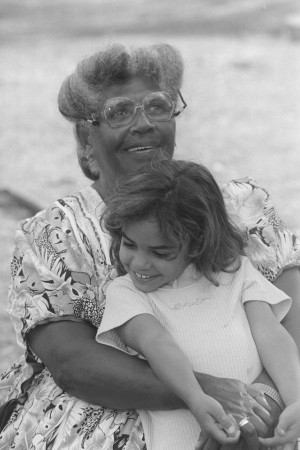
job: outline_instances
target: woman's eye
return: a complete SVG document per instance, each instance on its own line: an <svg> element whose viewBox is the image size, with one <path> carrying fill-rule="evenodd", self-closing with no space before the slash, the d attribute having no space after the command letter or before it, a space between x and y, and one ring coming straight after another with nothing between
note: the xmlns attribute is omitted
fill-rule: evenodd
<svg viewBox="0 0 300 450"><path fill-rule="evenodd" d="M109 113L109 117L112 119L114 119L126 117L129 115L129 112L127 108L117 108L119 109L111 110Z"/></svg>
<svg viewBox="0 0 300 450"><path fill-rule="evenodd" d="M163 109L162 105L158 104L152 104L147 107L147 112L151 114L159 114L163 112L164 111L164 107Z"/></svg>

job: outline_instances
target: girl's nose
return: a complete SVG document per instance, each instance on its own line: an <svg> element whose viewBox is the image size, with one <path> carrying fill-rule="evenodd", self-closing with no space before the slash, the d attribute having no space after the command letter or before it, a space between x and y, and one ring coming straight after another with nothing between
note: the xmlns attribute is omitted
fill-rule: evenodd
<svg viewBox="0 0 300 450"><path fill-rule="evenodd" d="M145 255L141 253L137 253L134 257L132 261L132 266L136 271L141 270L150 269L148 268L152 265L151 264L149 260Z"/></svg>

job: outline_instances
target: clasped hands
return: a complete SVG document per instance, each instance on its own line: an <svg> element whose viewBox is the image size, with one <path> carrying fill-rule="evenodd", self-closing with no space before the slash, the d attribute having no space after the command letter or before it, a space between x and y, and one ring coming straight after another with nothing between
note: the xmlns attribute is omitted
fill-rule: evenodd
<svg viewBox="0 0 300 450"><path fill-rule="evenodd" d="M237 429L240 429L238 436L238 441L230 444L221 444L202 432L195 450L257 450L262 447L258 437L267 437L272 436L281 411L276 402L268 398L268 403L262 392L251 386L235 380L225 379L215 379L214 389L208 389L207 394L213 393L214 398L219 401L225 410L231 412L230 416L235 423Z"/></svg>

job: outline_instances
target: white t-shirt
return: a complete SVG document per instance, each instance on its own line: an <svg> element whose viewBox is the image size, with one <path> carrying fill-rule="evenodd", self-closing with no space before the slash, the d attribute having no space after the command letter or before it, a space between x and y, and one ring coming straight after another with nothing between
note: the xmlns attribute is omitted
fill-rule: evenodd
<svg viewBox="0 0 300 450"><path fill-rule="evenodd" d="M275 315L280 322L288 311L292 300L264 278L252 265L247 258L243 257L240 269L234 273L221 272L218 278L220 285L217 287L194 270L193 266L188 266L181 276L171 284L150 293L144 293L136 289L128 275L115 279L108 288L105 313L96 338L98 342L113 346L133 355L138 354L125 345L114 329L137 315L146 313L154 315L173 337L181 349L188 357L195 371L206 373L220 377L235 378L247 383L252 383L262 370L262 366L245 312L243 304L250 300L260 300L270 304ZM162 411L145 411L140 411L148 450L184 450L194 449L200 433L199 425L188 410Z"/></svg>

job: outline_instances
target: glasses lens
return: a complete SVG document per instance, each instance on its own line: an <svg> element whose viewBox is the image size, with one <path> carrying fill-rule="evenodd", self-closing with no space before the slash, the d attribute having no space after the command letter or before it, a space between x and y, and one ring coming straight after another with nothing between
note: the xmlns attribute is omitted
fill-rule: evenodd
<svg viewBox="0 0 300 450"><path fill-rule="evenodd" d="M117 97L108 99L104 109L104 116L109 125L113 128L121 127L131 123L135 115L137 108L141 108L149 119L152 121L166 121L170 120L174 113L175 105L168 93L162 92L153 92L144 98L141 105L137 105L133 100L123 97Z"/></svg>
<svg viewBox="0 0 300 450"><path fill-rule="evenodd" d="M120 97L115 97L117 98L112 98L107 101L105 107L104 111L104 115L107 121L112 127L116 127L125 125L131 122L135 114L135 103L131 100L126 98Z"/></svg>
<svg viewBox="0 0 300 450"><path fill-rule="evenodd" d="M161 92L156 92L149 95L144 98L143 103L144 111L148 118L155 121L165 121L170 120L173 114L174 108L174 104L171 98L167 93Z"/></svg>

